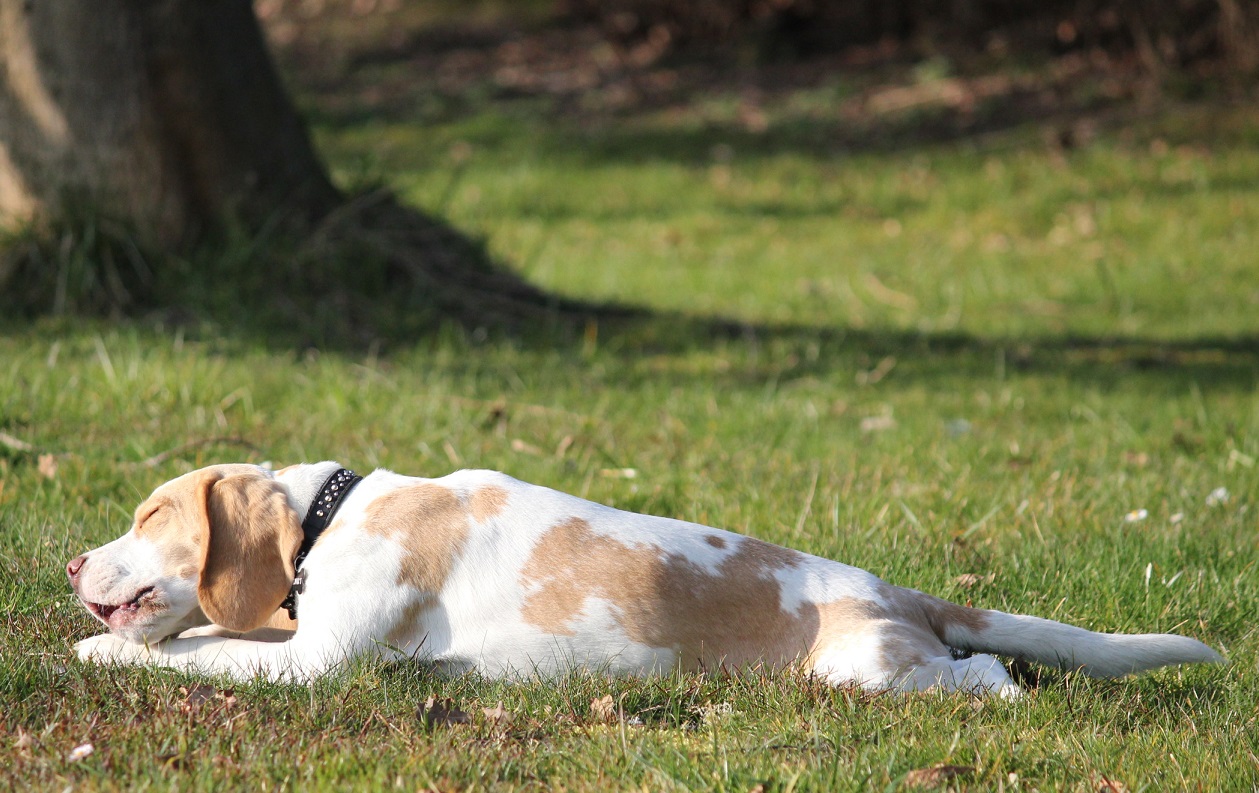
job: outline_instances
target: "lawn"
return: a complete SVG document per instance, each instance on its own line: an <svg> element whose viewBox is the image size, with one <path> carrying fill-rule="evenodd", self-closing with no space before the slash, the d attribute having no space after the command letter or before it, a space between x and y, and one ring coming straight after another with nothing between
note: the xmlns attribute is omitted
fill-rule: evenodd
<svg viewBox="0 0 1259 793"><path fill-rule="evenodd" d="M442 214L532 281L567 296L635 303L656 310L641 322L589 324L581 334L445 329L420 338L317 350L219 319L43 320L0 328L0 592L7 619L0 641L0 786L17 789L847 790L942 786L1013 790L1252 790L1259 782L1259 536L1254 509L1259 476L1259 115L1252 107L1172 101L1097 121L1084 142L1056 146L1032 120L974 134L916 138L905 132L934 119L930 104L854 130L844 102L870 89L841 76L764 96L751 123L739 93L715 91L682 107L580 112L471 85L436 109L405 94L388 114L297 83L319 145L343 184L381 179L416 206ZM1174 669L1112 682L1045 670L1020 702L861 693L772 672L616 681L595 674L519 684L438 676L421 665L356 665L308 688L79 665L69 647L96 628L71 598L63 563L125 530L135 504L160 482L198 465L235 460L282 464L323 459L435 477L461 467L488 467L614 506L716 525L864 567L891 581L966 603L1062 619L1098 630L1186 632L1225 652L1228 667ZM389 86L402 66L389 62L361 70L360 79ZM430 697L468 716L465 723L432 715ZM917 73L910 87L947 78Z"/></svg>

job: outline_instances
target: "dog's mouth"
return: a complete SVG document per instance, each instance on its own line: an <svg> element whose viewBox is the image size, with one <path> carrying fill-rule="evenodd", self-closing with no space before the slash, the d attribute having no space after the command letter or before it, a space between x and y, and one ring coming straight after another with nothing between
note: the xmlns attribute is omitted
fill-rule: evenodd
<svg viewBox="0 0 1259 793"><path fill-rule="evenodd" d="M84 601L84 604L89 611L107 625L113 627L129 622L140 610L146 603L153 602L154 586L149 586L141 589L127 602L119 604L106 604Z"/></svg>

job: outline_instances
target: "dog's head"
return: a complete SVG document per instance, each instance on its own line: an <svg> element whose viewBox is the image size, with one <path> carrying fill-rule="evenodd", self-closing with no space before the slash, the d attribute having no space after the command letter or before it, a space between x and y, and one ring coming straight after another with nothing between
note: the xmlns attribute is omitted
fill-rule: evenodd
<svg viewBox="0 0 1259 793"><path fill-rule="evenodd" d="M74 591L86 608L115 634L134 642L154 642L184 630L212 622L237 631L248 631L265 623L283 600L294 577L293 561L302 540L300 519L288 503L286 490L267 469L249 465L219 465L197 470L161 485L137 508L131 529L120 538L74 559L66 567Z"/></svg>

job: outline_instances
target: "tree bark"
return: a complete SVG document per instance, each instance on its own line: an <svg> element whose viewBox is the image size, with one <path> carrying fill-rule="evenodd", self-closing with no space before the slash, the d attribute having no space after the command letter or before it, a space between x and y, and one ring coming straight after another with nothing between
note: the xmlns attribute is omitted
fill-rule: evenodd
<svg viewBox="0 0 1259 793"><path fill-rule="evenodd" d="M347 199L333 186L310 143L305 127L280 84L249 0L0 0L0 228L26 228L0 252L0 313L116 313L162 309L217 313L235 327L251 322L268 335L278 325L316 337L354 340L411 334L445 320L472 326L513 326L535 318L586 317L593 307L544 294L492 260L481 246L439 220L400 204L386 191ZM231 256L196 243L234 238L227 230L266 244L239 246Z"/></svg>
<svg viewBox="0 0 1259 793"><path fill-rule="evenodd" d="M310 222L342 201L315 154L303 124L281 86L248 0L0 0L0 223L38 222L88 210L128 224L144 241L165 248L184 246L211 230L233 223L255 226L288 212Z"/></svg>

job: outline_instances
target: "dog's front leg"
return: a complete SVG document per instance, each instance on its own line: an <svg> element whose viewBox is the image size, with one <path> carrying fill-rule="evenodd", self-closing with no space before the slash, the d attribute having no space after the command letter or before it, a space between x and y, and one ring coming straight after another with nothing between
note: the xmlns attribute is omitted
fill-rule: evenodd
<svg viewBox="0 0 1259 793"><path fill-rule="evenodd" d="M270 680L308 681L349 657L350 653L340 652L314 653L303 650L300 643L293 641L276 643L208 636L170 639L152 644L134 644L111 634L102 634L80 642L75 647L81 660L102 663L140 664L169 668L191 673L223 674L238 680L250 680L259 677Z"/></svg>

